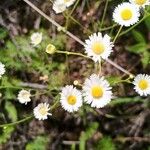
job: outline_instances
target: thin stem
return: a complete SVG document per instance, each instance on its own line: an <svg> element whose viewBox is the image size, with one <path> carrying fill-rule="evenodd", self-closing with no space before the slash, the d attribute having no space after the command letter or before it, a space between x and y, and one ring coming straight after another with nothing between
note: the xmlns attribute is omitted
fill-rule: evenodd
<svg viewBox="0 0 150 150"><path fill-rule="evenodd" d="M91 58L83 54L74 52L62 51L56 51L56 53L64 54L71 55L75 55L80 56L86 58L91 59Z"/></svg>
<svg viewBox="0 0 150 150"><path fill-rule="evenodd" d="M58 105L59 104L59 100L57 100L50 108L51 111L55 109Z"/></svg>
<svg viewBox="0 0 150 150"><path fill-rule="evenodd" d="M10 89L8 88L13 89L22 89L22 87L12 86L0 86L0 89L4 89L7 88Z"/></svg>
<svg viewBox="0 0 150 150"><path fill-rule="evenodd" d="M106 0L104 11L101 22L100 28L102 28L103 24L105 18L108 5L109 0Z"/></svg>
<svg viewBox="0 0 150 150"><path fill-rule="evenodd" d="M12 123L4 124L0 125L0 128L10 126L16 125L24 122L31 119L32 117L33 119L33 115L28 117L27 117L18 121Z"/></svg>
<svg viewBox="0 0 150 150"><path fill-rule="evenodd" d="M66 65L67 76L67 80L70 84L70 74L69 61L68 55L66 53L66 63L65 61Z"/></svg>
<svg viewBox="0 0 150 150"><path fill-rule="evenodd" d="M72 10L71 9L71 13L69 15L70 17L76 8L80 0L77 0Z"/></svg>
<svg viewBox="0 0 150 150"><path fill-rule="evenodd" d="M114 25L103 28L98 31L106 31L111 29L117 26L117 24L114 24Z"/></svg>
<svg viewBox="0 0 150 150"><path fill-rule="evenodd" d="M102 62L101 59L98 65L98 69L99 69L98 75L101 75L102 71Z"/></svg>
<svg viewBox="0 0 150 150"><path fill-rule="evenodd" d="M92 31L91 31L83 26L80 22L77 21L79 20L77 20L71 16L69 16L72 21L73 21L78 25L85 31L86 31L87 34L92 34ZM67 19L67 16L64 14L63 14L66 19ZM107 30L107 29L106 28L106 30Z"/></svg>
<svg viewBox="0 0 150 150"><path fill-rule="evenodd" d="M41 15L53 24L59 29L62 29L62 31L72 38L79 43L84 46L86 44L82 41L77 37L70 32L65 30L64 27L63 27L57 23L57 22L52 19L47 15L44 13L33 4L28 0L22 0L25 2L31 7L35 10ZM121 71L129 75L133 75L132 74L120 66L109 59L106 60L106 61Z"/></svg>
<svg viewBox="0 0 150 150"><path fill-rule="evenodd" d="M117 39L121 31L123 26L120 26L120 27L113 41L114 44Z"/></svg>

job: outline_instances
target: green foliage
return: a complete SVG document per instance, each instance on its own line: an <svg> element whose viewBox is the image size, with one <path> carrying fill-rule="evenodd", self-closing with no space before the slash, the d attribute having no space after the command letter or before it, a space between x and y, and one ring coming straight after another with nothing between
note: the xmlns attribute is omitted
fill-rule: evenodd
<svg viewBox="0 0 150 150"><path fill-rule="evenodd" d="M0 28L0 40L1 40L7 37L8 33L8 31L6 29L2 28Z"/></svg>
<svg viewBox="0 0 150 150"><path fill-rule="evenodd" d="M23 36L15 37L15 38L12 43L12 41L6 41L5 46L0 52L0 60L6 65L7 69L12 69L12 68L16 69L13 71L21 71L32 72L36 71L45 75L45 74L49 74L51 70L58 69L60 64L56 61L56 62L51 58L49 58L53 56L48 55L45 51L46 45L53 42L57 49L64 49L64 47L66 39L64 34L59 34L61 35L57 36L57 39L54 38L53 40L51 39L45 30L40 30L43 34L43 39L41 43L38 47L33 47L30 43L30 37L28 36Z"/></svg>
<svg viewBox="0 0 150 150"><path fill-rule="evenodd" d="M6 101L5 104L5 109L8 113L8 116L12 121L13 122L17 121L17 111L15 107L10 101Z"/></svg>
<svg viewBox="0 0 150 150"><path fill-rule="evenodd" d="M10 138L13 131L14 131L14 127L10 126L6 127L5 126L2 130L2 133L0 135L0 144L6 143L9 138Z"/></svg>
<svg viewBox="0 0 150 150"><path fill-rule="evenodd" d="M15 96L16 92L15 94L17 87L17 86L19 83L19 81L15 79L11 78L6 77L8 76L3 76L3 78L1 80L1 88L2 88L6 89L4 90L4 94L3 98L7 100L11 100L16 98L16 94Z"/></svg>
<svg viewBox="0 0 150 150"><path fill-rule="evenodd" d="M37 136L39 137L35 137L37 138L35 139L31 142L27 144L25 149L28 150L46 150L47 144L48 146L49 138L46 136Z"/></svg>
<svg viewBox="0 0 150 150"><path fill-rule="evenodd" d="M150 64L150 52L148 51L144 51L142 55L143 57L142 56L141 61L142 63L144 68L147 67L148 64Z"/></svg>
<svg viewBox="0 0 150 150"><path fill-rule="evenodd" d="M136 44L132 46L127 47L127 50L134 53L139 54L144 53L142 52L146 51L147 45L144 43L140 43Z"/></svg>
<svg viewBox="0 0 150 150"><path fill-rule="evenodd" d="M145 24L149 32L150 30L150 17L147 17L145 20Z"/></svg>
<svg viewBox="0 0 150 150"><path fill-rule="evenodd" d="M117 83L122 81L121 78L122 77L116 76L110 76L108 77L107 78L107 79L111 86L113 86L117 84Z"/></svg>
<svg viewBox="0 0 150 150"><path fill-rule="evenodd" d="M137 42L141 43L145 43L146 45L146 41L144 36L139 32L135 30L132 30L132 34Z"/></svg>
<svg viewBox="0 0 150 150"><path fill-rule="evenodd" d="M5 104L5 108L4 108L8 114L9 119L13 122L17 121L17 111L15 107L10 101L6 101ZM14 128L13 126L7 126L6 124L6 127L3 127L0 135L0 144L7 142L7 141L11 136L12 132L13 134Z"/></svg>
<svg viewBox="0 0 150 150"><path fill-rule="evenodd" d="M150 63L150 58L149 45L150 44L146 43L146 41L143 35L139 32L135 30L134 31L133 29L132 34L134 37L134 38L137 42L137 43L131 46L126 47L127 50L133 53L138 54L141 56L141 61L142 63L144 68L146 68Z"/></svg>
<svg viewBox="0 0 150 150"><path fill-rule="evenodd" d="M80 141L79 148L81 150L85 150L86 148L86 141L91 138L96 131L98 127L98 123L96 122L92 122L94 123L91 123L87 129L85 130L87 131L82 132L80 137Z"/></svg>
<svg viewBox="0 0 150 150"><path fill-rule="evenodd" d="M96 149L94 150L116 150L116 146L115 145L110 137L103 137L98 143Z"/></svg>
<svg viewBox="0 0 150 150"><path fill-rule="evenodd" d="M134 103L138 102L142 102L145 100L140 97L125 97L123 98L117 98L111 101L109 105L112 106L114 106L124 104L133 103L134 101Z"/></svg>

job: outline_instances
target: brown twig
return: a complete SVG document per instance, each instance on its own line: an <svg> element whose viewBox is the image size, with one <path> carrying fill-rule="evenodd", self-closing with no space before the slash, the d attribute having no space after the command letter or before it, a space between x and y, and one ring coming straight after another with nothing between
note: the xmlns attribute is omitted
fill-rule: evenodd
<svg viewBox="0 0 150 150"><path fill-rule="evenodd" d="M20 83L20 86L23 87L27 87L37 89L47 89L48 87L49 86L45 85L34 83L27 83L24 82Z"/></svg>

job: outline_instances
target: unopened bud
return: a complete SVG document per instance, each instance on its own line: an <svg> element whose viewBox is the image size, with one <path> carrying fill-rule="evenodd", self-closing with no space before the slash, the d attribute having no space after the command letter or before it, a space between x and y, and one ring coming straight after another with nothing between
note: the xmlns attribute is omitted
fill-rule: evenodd
<svg viewBox="0 0 150 150"><path fill-rule="evenodd" d="M75 86L79 84L78 80L75 80L73 83Z"/></svg>
<svg viewBox="0 0 150 150"><path fill-rule="evenodd" d="M49 54L54 54L56 51L56 47L54 45L50 44L48 44L46 48L46 52Z"/></svg>

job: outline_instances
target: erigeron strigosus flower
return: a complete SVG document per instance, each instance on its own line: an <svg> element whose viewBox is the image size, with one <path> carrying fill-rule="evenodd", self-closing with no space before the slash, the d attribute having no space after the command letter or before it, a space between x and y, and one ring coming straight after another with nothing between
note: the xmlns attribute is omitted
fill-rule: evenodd
<svg viewBox="0 0 150 150"><path fill-rule="evenodd" d="M126 26L127 27L132 25L138 22L139 20L140 14L139 9L140 8L135 5L127 2L123 2L125 3L122 3L116 7L113 13L113 20L117 23L122 26Z"/></svg>
<svg viewBox="0 0 150 150"><path fill-rule="evenodd" d="M109 84L107 80L104 79L104 77L99 77L98 75L94 74L93 73L90 77L85 80L83 87L83 93L84 101L89 104L91 104L91 107L101 108L108 104L111 100L112 96L112 92L111 89L112 89Z"/></svg>
<svg viewBox="0 0 150 150"><path fill-rule="evenodd" d="M62 106L66 111L71 112L77 111L82 105L82 97L81 92L71 85L68 85L62 88L61 96L60 101L60 102Z"/></svg>

